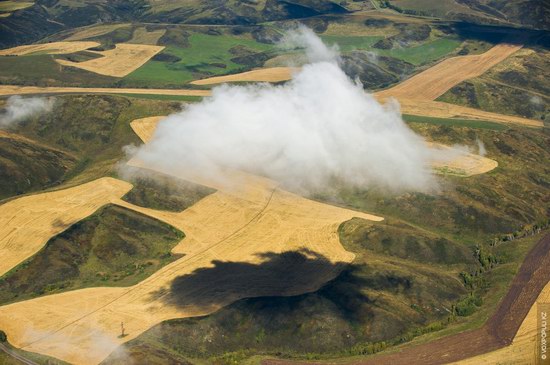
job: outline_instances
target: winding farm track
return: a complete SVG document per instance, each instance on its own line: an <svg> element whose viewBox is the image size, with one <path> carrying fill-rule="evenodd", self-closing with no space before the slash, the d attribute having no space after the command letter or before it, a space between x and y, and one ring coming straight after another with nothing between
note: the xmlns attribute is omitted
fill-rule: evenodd
<svg viewBox="0 0 550 365"><path fill-rule="evenodd" d="M347 365L431 365L452 363L504 348L512 344L527 316L536 306L537 299L550 280L550 233L540 239L528 254L513 281L507 294L501 301L496 312L481 328L445 337L419 345L407 347L393 353L377 355L358 361L348 362ZM264 360L261 365L315 364L312 362L296 362L285 360ZM492 359L502 362L505 358ZM337 364L344 364L340 360Z"/></svg>

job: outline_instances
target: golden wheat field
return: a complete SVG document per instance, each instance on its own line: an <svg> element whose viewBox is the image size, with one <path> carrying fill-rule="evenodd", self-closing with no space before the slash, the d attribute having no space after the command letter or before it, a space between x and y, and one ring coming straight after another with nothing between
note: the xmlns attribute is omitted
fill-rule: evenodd
<svg viewBox="0 0 550 365"><path fill-rule="evenodd" d="M468 79L479 76L523 47L520 45L501 43L491 48L483 54L451 57L393 87L376 94L381 98L394 97L398 99L423 100L434 100L456 85Z"/></svg>
<svg viewBox="0 0 550 365"><path fill-rule="evenodd" d="M72 93L91 94L95 93L100 94L133 94L164 95L187 96L200 96L198 97L208 96L212 93L210 90L171 89L147 89L125 88L91 88L69 87L40 87L28 86L6 85L0 85L0 95L6 96L11 95L47 94L61 94Z"/></svg>
<svg viewBox="0 0 550 365"><path fill-rule="evenodd" d="M68 189L32 195L12 200L0 206L0 258L0 276L40 250L51 237L63 231L71 225L93 213L102 206L124 195L131 188L131 184L111 178L106 177Z"/></svg>
<svg viewBox="0 0 550 365"><path fill-rule="evenodd" d="M67 54L81 51L101 45L97 42L91 41L74 41L68 42L62 41L64 42L55 42L40 44L25 45L7 49L0 50L0 56L18 56L27 55L35 53L56 54Z"/></svg>
<svg viewBox="0 0 550 365"><path fill-rule="evenodd" d="M96 73L109 76L118 77L124 77L144 64L152 57L165 48L161 46L139 44L119 43L114 49L103 51L92 51L104 57L97 58L82 62L74 62L60 59L56 60L60 65L75 67Z"/></svg>
<svg viewBox="0 0 550 365"><path fill-rule="evenodd" d="M341 223L354 217L377 221L383 218L315 202L282 190L273 181L243 174L238 177L244 186L236 190L213 182L218 190L182 212L176 213L147 209L116 199L112 202L168 223L185 232L186 236L172 251L186 256L168 265L138 284L128 288L90 288L43 297L0 307L0 326L9 333L11 343L20 348L49 355L70 362L82 364L95 364L101 361L120 344L132 339L151 327L167 319L188 317L208 314L241 298L270 295L294 295L315 290L339 273L339 263L350 263L355 256L340 245L337 229ZM175 305L169 302L171 284L178 278L189 276L196 270L212 267L215 260L260 266L266 259L265 255L280 254L289 251L302 252L313 260L321 256L328 264L316 266L315 280L293 282L274 275L247 279L246 286L240 282L202 283L183 295ZM145 141L152 134L155 124L146 120L140 130L138 121L131 124ZM121 321L127 329L129 336L118 338ZM289 269L290 276L297 274ZM139 161L130 162L139 166Z"/></svg>
<svg viewBox="0 0 550 365"><path fill-rule="evenodd" d="M207 85L234 82L278 82L290 80L293 73L297 72L300 68L286 67L273 67L269 68L265 68L234 74L223 76L217 76L191 82L191 84L200 85Z"/></svg>

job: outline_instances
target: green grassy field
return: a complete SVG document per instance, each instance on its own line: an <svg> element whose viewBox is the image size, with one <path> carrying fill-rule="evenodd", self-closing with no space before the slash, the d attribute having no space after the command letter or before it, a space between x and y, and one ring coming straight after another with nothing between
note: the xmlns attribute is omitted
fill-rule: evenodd
<svg viewBox="0 0 550 365"><path fill-rule="evenodd" d="M461 44L460 40L448 38L440 38L424 43L420 45L406 48L397 48L389 50L379 50L380 54L399 59L410 63L414 65L419 65L431 62L439 59L452 52Z"/></svg>
<svg viewBox="0 0 550 365"><path fill-rule="evenodd" d="M77 158L69 152L57 149L28 140L16 138L11 138L8 136L0 136L0 200L13 196L39 190L59 184L75 166L77 162Z"/></svg>
<svg viewBox="0 0 550 365"><path fill-rule="evenodd" d="M138 283L168 263L178 258L169 252L184 237L183 233L164 223L144 215L113 205L108 205L49 240L42 249L29 259L17 266L0 278L0 303L4 304L10 302L28 299L39 296L87 287L108 286L128 286Z"/></svg>
<svg viewBox="0 0 550 365"><path fill-rule="evenodd" d="M138 171L138 175L130 179L134 186L122 199L136 205L159 210L163 210L179 212L184 210L208 195L212 194L216 190L196 184L156 173L147 173L147 175L140 176Z"/></svg>
<svg viewBox="0 0 550 365"><path fill-rule="evenodd" d="M378 41L384 37L378 36L358 36L336 35L320 35L321 39L328 45L337 44L341 52L348 52L354 50L370 50L374 44Z"/></svg>
<svg viewBox="0 0 550 365"><path fill-rule="evenodd" d="M130 94L123 93L119 94L115 94L129 98L141 99L158 100L171 101L192 102L198 102L202 100L202 97L198 96L174 95L169 95L147 94Z"/></svg>
<svg viewBox="0 0 550 365"><path fill-rule="evenodd" d="M225 74L244 69L246 65L238 64L230 59L237 57L229 51L236 46L243 46L252 52L262 52L271 50L272 46L256 42L252 39L223 35L211 35L196 33L189 36L189 48L169 46L160 53L180 60L173 62L167 62L151 60L125 78L125 84L132 85L143 85L170 84L174 85L186 83L202 76Z"/></svg>
<svg viewBox="0 0 550 365"><path fill-rule="evenodd" d="M84 86L88 87L101 86L114 86L117 80L116 78L100 75L73 67L63 67L55 61L53 55L29 55L27 56L0 56L0 83L5 84L43 86L59 86L59 85L80 87Z"/></svg>
<svg viewBox="0 0 550 365"><path fill-rule="evenodd" d="M466 119L450 118L439 118L422 116L410 115L404 114L402 119L408 123L422 123L438 125L453 126L459 126L471 128L498 130L504 130L510 127L506 126L506 125L488 121Z"/></svg>

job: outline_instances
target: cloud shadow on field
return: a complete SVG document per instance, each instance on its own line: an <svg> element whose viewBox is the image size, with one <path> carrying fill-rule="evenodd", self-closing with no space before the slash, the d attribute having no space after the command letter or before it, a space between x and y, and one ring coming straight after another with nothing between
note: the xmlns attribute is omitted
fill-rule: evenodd
<svg viewBox="0 0 550 365"><path fill-rule="evenodd" d="M331 262L327 257L306 249L294 251L288 251L280 253L267 252L257 255L262 261L258 264L243 262L220 261L216 260L212 261L213 267L200 268L189 274L178 277L173 281L168 289L161 290L153 294L153 298L161 298L166 304L176 306L183 309L196 307L203 308L215 308L221 305L226 305L243 298L274 296L292 296L315 291L338 276L349 264L345 262Z"/></svg>

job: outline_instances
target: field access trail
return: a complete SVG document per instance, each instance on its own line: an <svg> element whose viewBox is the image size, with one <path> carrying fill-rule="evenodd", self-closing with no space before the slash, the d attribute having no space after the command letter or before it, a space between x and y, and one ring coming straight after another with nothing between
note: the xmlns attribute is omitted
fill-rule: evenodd
<svg viewBox="0 0 550 365"><path fill-rule="evenodd" d="M512 345L516 335L526 335L518 332L525 321L532 322L533 313L537 300L550 281L550 232L540 239L528 254L513 281L507 294L501 301L496 311L490 319L479 329L467 331L435 340L424 344L406 347L393 353L377 355L359 361L347 362L348 365L427 365L446 364L455 362L491 352ZM315 364L311 362L296 362L285 360L266 360L261 363L265 365ZM481 363L483 357L473 359L473 363ZM532 327L530 333L532 338L533 332ZM544 298L548 296L546 290ZM337 364L343 364L340 360Z"/></svg>

